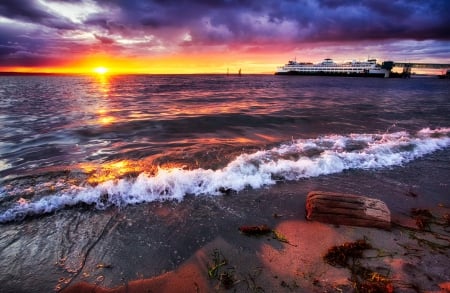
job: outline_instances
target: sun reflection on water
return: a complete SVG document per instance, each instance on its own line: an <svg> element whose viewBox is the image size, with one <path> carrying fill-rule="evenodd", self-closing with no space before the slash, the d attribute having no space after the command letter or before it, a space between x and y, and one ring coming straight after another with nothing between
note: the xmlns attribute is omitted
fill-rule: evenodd
<svg viewBox="0 0 450 293"><path fill-rule="evenodd" d="M98 122L102 125L107 126L105 125L109 125L116 121L116 118L112 116L100 116L98 120Z"/></svg>
<svg viewBox="0 0 450 293"><path fill-rule="evenodd" d="M96 82L98 92L104 95L102 96L104 97L109 97L110 90L111 84L110 80L110 76L106 75L97 75L96 78L97 84Z"/></svg>
<svg viewBox="0 0 450 293"><path fill-rule="evenodd" d="M144 166L138 161L123 160L119 161L108 162L102 164L86 163L81 163L80 168L89 176L87 182L90 184L95 185L111 180L119 179L128 176L135 176L139 174L144 171Z"/></svg>
<svg viewBox="0 0 450 293"><path fill-rule="evenodd" d="M153 175L157 174L159 170L187 169L186 165L182 163L169 161L163 162L156 164L151 159L145 160L126 160L115 161L99 164L88 162L79 164L79 167L88 177L86 181L90 184L94 186L107 181L115 180L127 177L136 177L142 173Z"/></svg>
<svg viewBox="0 0 450 293"><path fill-rule="evenodd" d="M111 76L104 74L100 74L95 77L95 83L96 91L100 96L102 98L99 102L100 106L100 109L97 109L95 113L97 117L96 123L102 126L107 126L117 122L117 118L112 114L113 110L109 107L111 96L110 94L111 90Z"/></svg>

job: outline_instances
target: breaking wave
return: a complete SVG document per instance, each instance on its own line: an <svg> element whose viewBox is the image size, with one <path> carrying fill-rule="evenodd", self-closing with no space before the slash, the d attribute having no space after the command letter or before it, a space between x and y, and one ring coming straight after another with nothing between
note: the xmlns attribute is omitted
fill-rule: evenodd
<svg viewBox="0 0 450 293"><path fill-rule="evenodd" d="M351 169L377 169L401 165L450 145L450 128L429 129L425 128L413 135L406 132L400 132L380 134L368 134L332 135L309 139L299 139L269 150L264 150L249 154L241 154L222 169L214 170L199 169L189 170L180 168L164 169L160 168L156 174L141 173L136 179L122 179L106 181L96 186L73 186L69 192L46 196L34 201L19 201L0 214L0 223L23 219L28 216L50 213L63 208L80 204L92 205L99 209L115 206L122 207L127 205L165 200L182 200L185 195L217 195L229 190L240 192L246 188L258 188L274 184L279 180L294 180L336 173Z"/></svg>

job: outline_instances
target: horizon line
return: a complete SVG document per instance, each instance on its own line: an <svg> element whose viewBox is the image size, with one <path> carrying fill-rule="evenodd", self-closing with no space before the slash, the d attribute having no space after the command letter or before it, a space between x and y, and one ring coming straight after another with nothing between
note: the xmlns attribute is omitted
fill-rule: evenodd
<svg viewBox="0 0 450 293"><path fill-rule="evenodd" d="M226 73L228 72L220 73L216 72L182 73L183 72L178 73L174 72L168 73L150 73L134 72L136 73L130 72L121 72L113 73L115 72L110 72L103 74L92 72L40 72L18 71L0 71L0 75L60 75L84 75L103 76L126 75L216 75L235 76L239 76L239 73ZM241 73L241 75L271 75L275 73L275 71L271 72L247 73Z"/></svg>

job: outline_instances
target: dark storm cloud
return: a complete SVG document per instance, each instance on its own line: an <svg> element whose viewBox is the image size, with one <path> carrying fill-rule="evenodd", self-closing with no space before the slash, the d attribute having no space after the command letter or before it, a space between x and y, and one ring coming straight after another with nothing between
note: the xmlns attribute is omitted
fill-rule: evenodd
<svg viewBox="0 0 450 293"><path fill-rule="evenodd" d="M42 6L35 1L25 0L2 0L0 3L0 14L5 17L16 19L21 19L34 22L40 22L46 20L44 19L52 18L52 16L44 10Z"/></svg>
<svg viewBox="0 0 450 293"><path fill-rule="evenodd" d="M20 50L20 48L14 45L0 45L0 58L6 58L12 54Z"/></svg>
<svg viewBox="0 0 450 293"><path fill-rule="evenodd" d="M30 41L24 34L25 32L21 29L16 27L0 24L0 64L5 64L19 52L29 50L38 45L35 41L30 42Z"/></svg>
<svg viewBox="0 0 450 293"><path fill-rule="evenodd" d="M84 49L97 50L102 45L118 54L139 53L153 54L150 46L158 46L175 50L208 51L209 46L223 47L248 52L253 52L321 43L360 43L369 42L382 43L406 40L424 41L428 40L441 41L440 46L446 46L450 40L450 1L444 0L421 1L417 0L298 0L253 0L199 0L195 1L181 0L152 0L148 1L134 0L83 0L71 1L70 5L76 5L82 15L75 18L70 18L51 8L54 3L61 5L69 2L47 0L0 0L0 18L8 19L20 23L20 31L16 34L2 34L6 29L0 21L0 55L17 54L17 47L34 56L45 55L49 47L66 52L77 51L77 42L82 43Z"/></svg>
<svg viewBox="0 0 450 293"><path fill-rule="evenodd" d="M39 24L50 27L58 29L75 29L75 25L63 18L56 17L49 12L38 2L34 0L2 0L0 3L0 16L11 19L20 20L34 24Z"/></svg>
<svg viewBox="0 0 450 293"><path fill-rule="evenodd" d="M113 21L127 27L151 31L158 36L158 30L176 29L186 28L193 37L193 42L203 45L216 45L222 42L231 43L271 43L275 41L292 42L314 42L378 40L395 39L400 40L404 39L425 40L429 39L450 40L450 1L444 0L427 1L391 0L371 0L359 1L337 0L295 1L263 0L255 1L131 1L102 1L98 0L98 4L107 7L118 7L120 12ZM109 23L104 21L103 26Z"/></svg>
<svg viewBox="0 0 450 293"><path fill-rule="evenodd" d="M106 28L110 32L127 28L154 31L156 34L158 29L177 28L189 29L203 42L237 41L272 40L270 31L284 23L294 24L289 31L276 31L282 36L287 36L293 41L321 41L403 39L450 39L449 26L450 28L450 1L444 0L425 1L403 0L369 0L359 1L337 0L295 1L263 0L253 1L224 0L220 1L204 0L193 1L157 0L150 1L132 0L96 0L97 5L105 8L106 12L91 16L82 25L91 25ZM51 14L39 2L30 0L2 0L0 4L0 14L7 18L18 19L42 24L59 29L76 29L76 25L63 18ZM213 33L223 33L224 29L230 33L226 39ZM210 31L204 31L205 19L209 20Z"/></svg>
<svg viewBox="0 0 450 293"><path fill-rule="evenodd" d="M345 1L324 1L322 4L325 19L333 19L328 21L318 22L315 24L317 32L321 32L321 37L327 40L360 40L407 39L422 40L433 39L450 40L450 31L446 28L450 27L450 19L448 15L450 11L450 1L408 1L368 0L357 3ZM315 39L319 39L316 35Z"/></svg>
<svg viewBox="0 0 450 293"><path fill-rule="evenodd" d="M59 54L54 54L54 50L49 50L48 42L44 39L32 38L22 35L14 35L14 31L8 31L0 26L0 66L27 66L31 67L54 64L56 65L61 62Z"/></svg>
<svg viewBox="0 0 450 293"><path fill-rule="evenodd" d="M56 56L51 55L47 53L48 54L42 53L35 53L23 51L24 52L20 51L13 54L7 59L2 61L0 65L5 66L18 66L18 65L26 67L39 67L43 65L43 64L47 66L51 66L55 65L56 66L61 64L61 59Z"/></svg>

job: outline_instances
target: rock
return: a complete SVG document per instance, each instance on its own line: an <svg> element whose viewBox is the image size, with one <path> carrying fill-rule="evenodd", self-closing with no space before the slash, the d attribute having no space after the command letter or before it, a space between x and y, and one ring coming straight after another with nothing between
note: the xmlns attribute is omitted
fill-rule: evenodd
<svg viewBox="0 0 450 293"><path fill-rule="evenodd" d="M312 191L307 194L306 209L306 216L307 220L317 221L332 224L356 226L373 227L384 229L390 229L391 221L390 211L385 203L380 200L367 197L349 194L345 194L332 192L316 191Z"/></svg>

